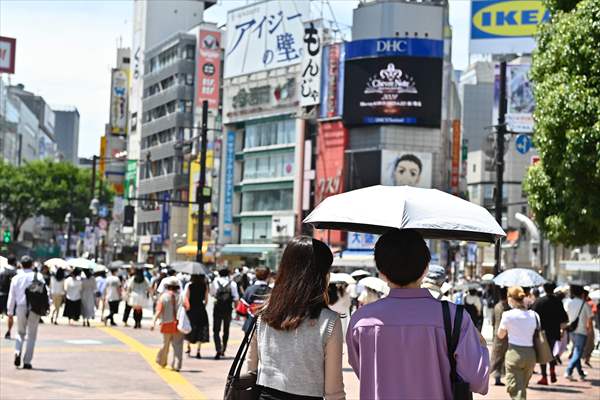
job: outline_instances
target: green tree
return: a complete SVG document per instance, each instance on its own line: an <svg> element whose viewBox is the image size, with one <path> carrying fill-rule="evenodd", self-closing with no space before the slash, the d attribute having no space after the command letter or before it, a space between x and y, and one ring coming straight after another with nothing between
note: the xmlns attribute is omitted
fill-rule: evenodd
<svg viewBox="0 0 600 400"><path fill-rule="evenodd" d="M552 16L550 22L542 26L537 41L537 49L533 56L532 76L535 86L534 92L536 101L534 141L540 153L541 162L529 169L525 184L529 203L534 213L536 221L546 233L550 240L568 245L578 245L600 242L600 28L600 1L596 0L546 0Z"/></svg>

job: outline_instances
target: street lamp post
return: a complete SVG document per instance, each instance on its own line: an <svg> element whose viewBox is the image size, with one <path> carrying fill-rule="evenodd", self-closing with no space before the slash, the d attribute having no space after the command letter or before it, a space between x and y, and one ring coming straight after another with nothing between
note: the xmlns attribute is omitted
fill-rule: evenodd
<svg viewBox="0 0 600 400"><path fill-rule="evenodd" d="M196 261L202 263L203 228L204 222L204 212L205 196L204 191L206 180L206 164L207 142L207 135L208 101L204 100L202 104L202 114L200 158L200 174L196 194L196 201L198 205L197 236L197 242Z"/></svg>
<svg viewBox="0 0 600 400"><path fill-rule="evenodd" d="M500 64L500 79L498 117L498 122L496 138L496 179L495 202L495 218L499 225L502 226L503 186L504 160L504 138L507 130L505 120L505 115L507 110L506 87L506 67L507 63L504 59ZM497 239L495 246L495 256L494 275L499 274L501 269L501 242Z"/></svg>

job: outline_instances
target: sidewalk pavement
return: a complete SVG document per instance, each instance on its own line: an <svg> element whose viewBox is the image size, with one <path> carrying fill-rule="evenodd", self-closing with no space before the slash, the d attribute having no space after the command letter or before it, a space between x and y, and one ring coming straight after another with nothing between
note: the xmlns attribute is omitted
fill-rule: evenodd
<svg viewBox="0 0 600 400"><path fill-rule="evenodd" d="M158 331L149 331L150 320L148 311L142 331L120 326L111 328L96 322L92 328L66 325L66 321L60 319L58 327L47 323L40 326L32 371L13 368L14 340L0 340L0 400L35 399L39 400L78 399L90 400L173 399L222 399L226 376L238 346L243 337L240 322L233 321L228 349L224 359L214 360L214 344L209 343L202 345L202 360L184 355L183 367L180 373L158 367L153 360L161 344L161 336ZM588 382L566 382L562 376L565 367L557 368L560 375L558 384L545 387L535 384L540 375L533 376L528 394L528 400L572 399L576 400L600 399L600 358L594 357L592 369L587 368ZM348 399L358 399L359 387L358 381L345 359L344 364L344 381ZM489 393L485 396L475 395L474 399L509 399L504 387L496 387L491 380ZM0 324L2 337L6 330L6 318ZM192 345L192 356L197 348Z"/></svg>

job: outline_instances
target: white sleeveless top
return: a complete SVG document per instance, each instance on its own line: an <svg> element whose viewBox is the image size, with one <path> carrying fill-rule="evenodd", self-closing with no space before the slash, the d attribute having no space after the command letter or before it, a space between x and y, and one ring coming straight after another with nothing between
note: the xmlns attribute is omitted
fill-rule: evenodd
<svg viewBox="0 0 600 400"><path fill-rule="evenodd" d="M259 365L256 384L289 393L306 396L324 397L324 352L325 346L332 333L339 316L335 311L324 308L317 320L305 320L295 331L279 331L258 319L256 332L258 345Z"/></svg>

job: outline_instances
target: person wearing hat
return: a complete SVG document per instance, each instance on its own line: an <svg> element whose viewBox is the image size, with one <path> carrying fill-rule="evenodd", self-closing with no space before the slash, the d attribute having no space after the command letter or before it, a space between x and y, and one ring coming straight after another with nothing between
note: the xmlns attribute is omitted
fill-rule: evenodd
<svg viewBox="0 0 600 400"><path fill-rule="evenodd" d="M446 280L447 277L445 268L441 266L437 265L429 265L429 271L427 275L423 280L421 287L428 289L432 296L436 299L444 301L451 301L450 297L446 296L449 286Z"/></svg>
<svg viewBox="0 0 600 400"><path fill-rule="evenodd" d="M25 352L23 356L23 369L32 369L32 360L37 336L37 332L40 316L29 309L26 297L26 290L32 283L35 279L43 281L43 276L32 269L33 261L28 255L21 258L22 273L17 274L12 278L7 302L7 316L12 317L16 310L17 321L17 328L18 334L15 345L15 350L14 365L18 368L21 364L21 357L24 343L26 340L26 345Z"/></svg>
<svg viewBox="0 0 600 400"><path fill-rule="evenodd" d="M163 279L165 290L160 296L158 300L151 330L154 330L157 321L160 317L160 331L163 336L163 344L156 357L156 362L163 368L167 366L168 358L169 346L173 347L174 353L172 363L173 370L179 371L182 366L184 335L177 330L177 312L179 305L179 296L180 282L176 277L172 276Z"/></svg>

